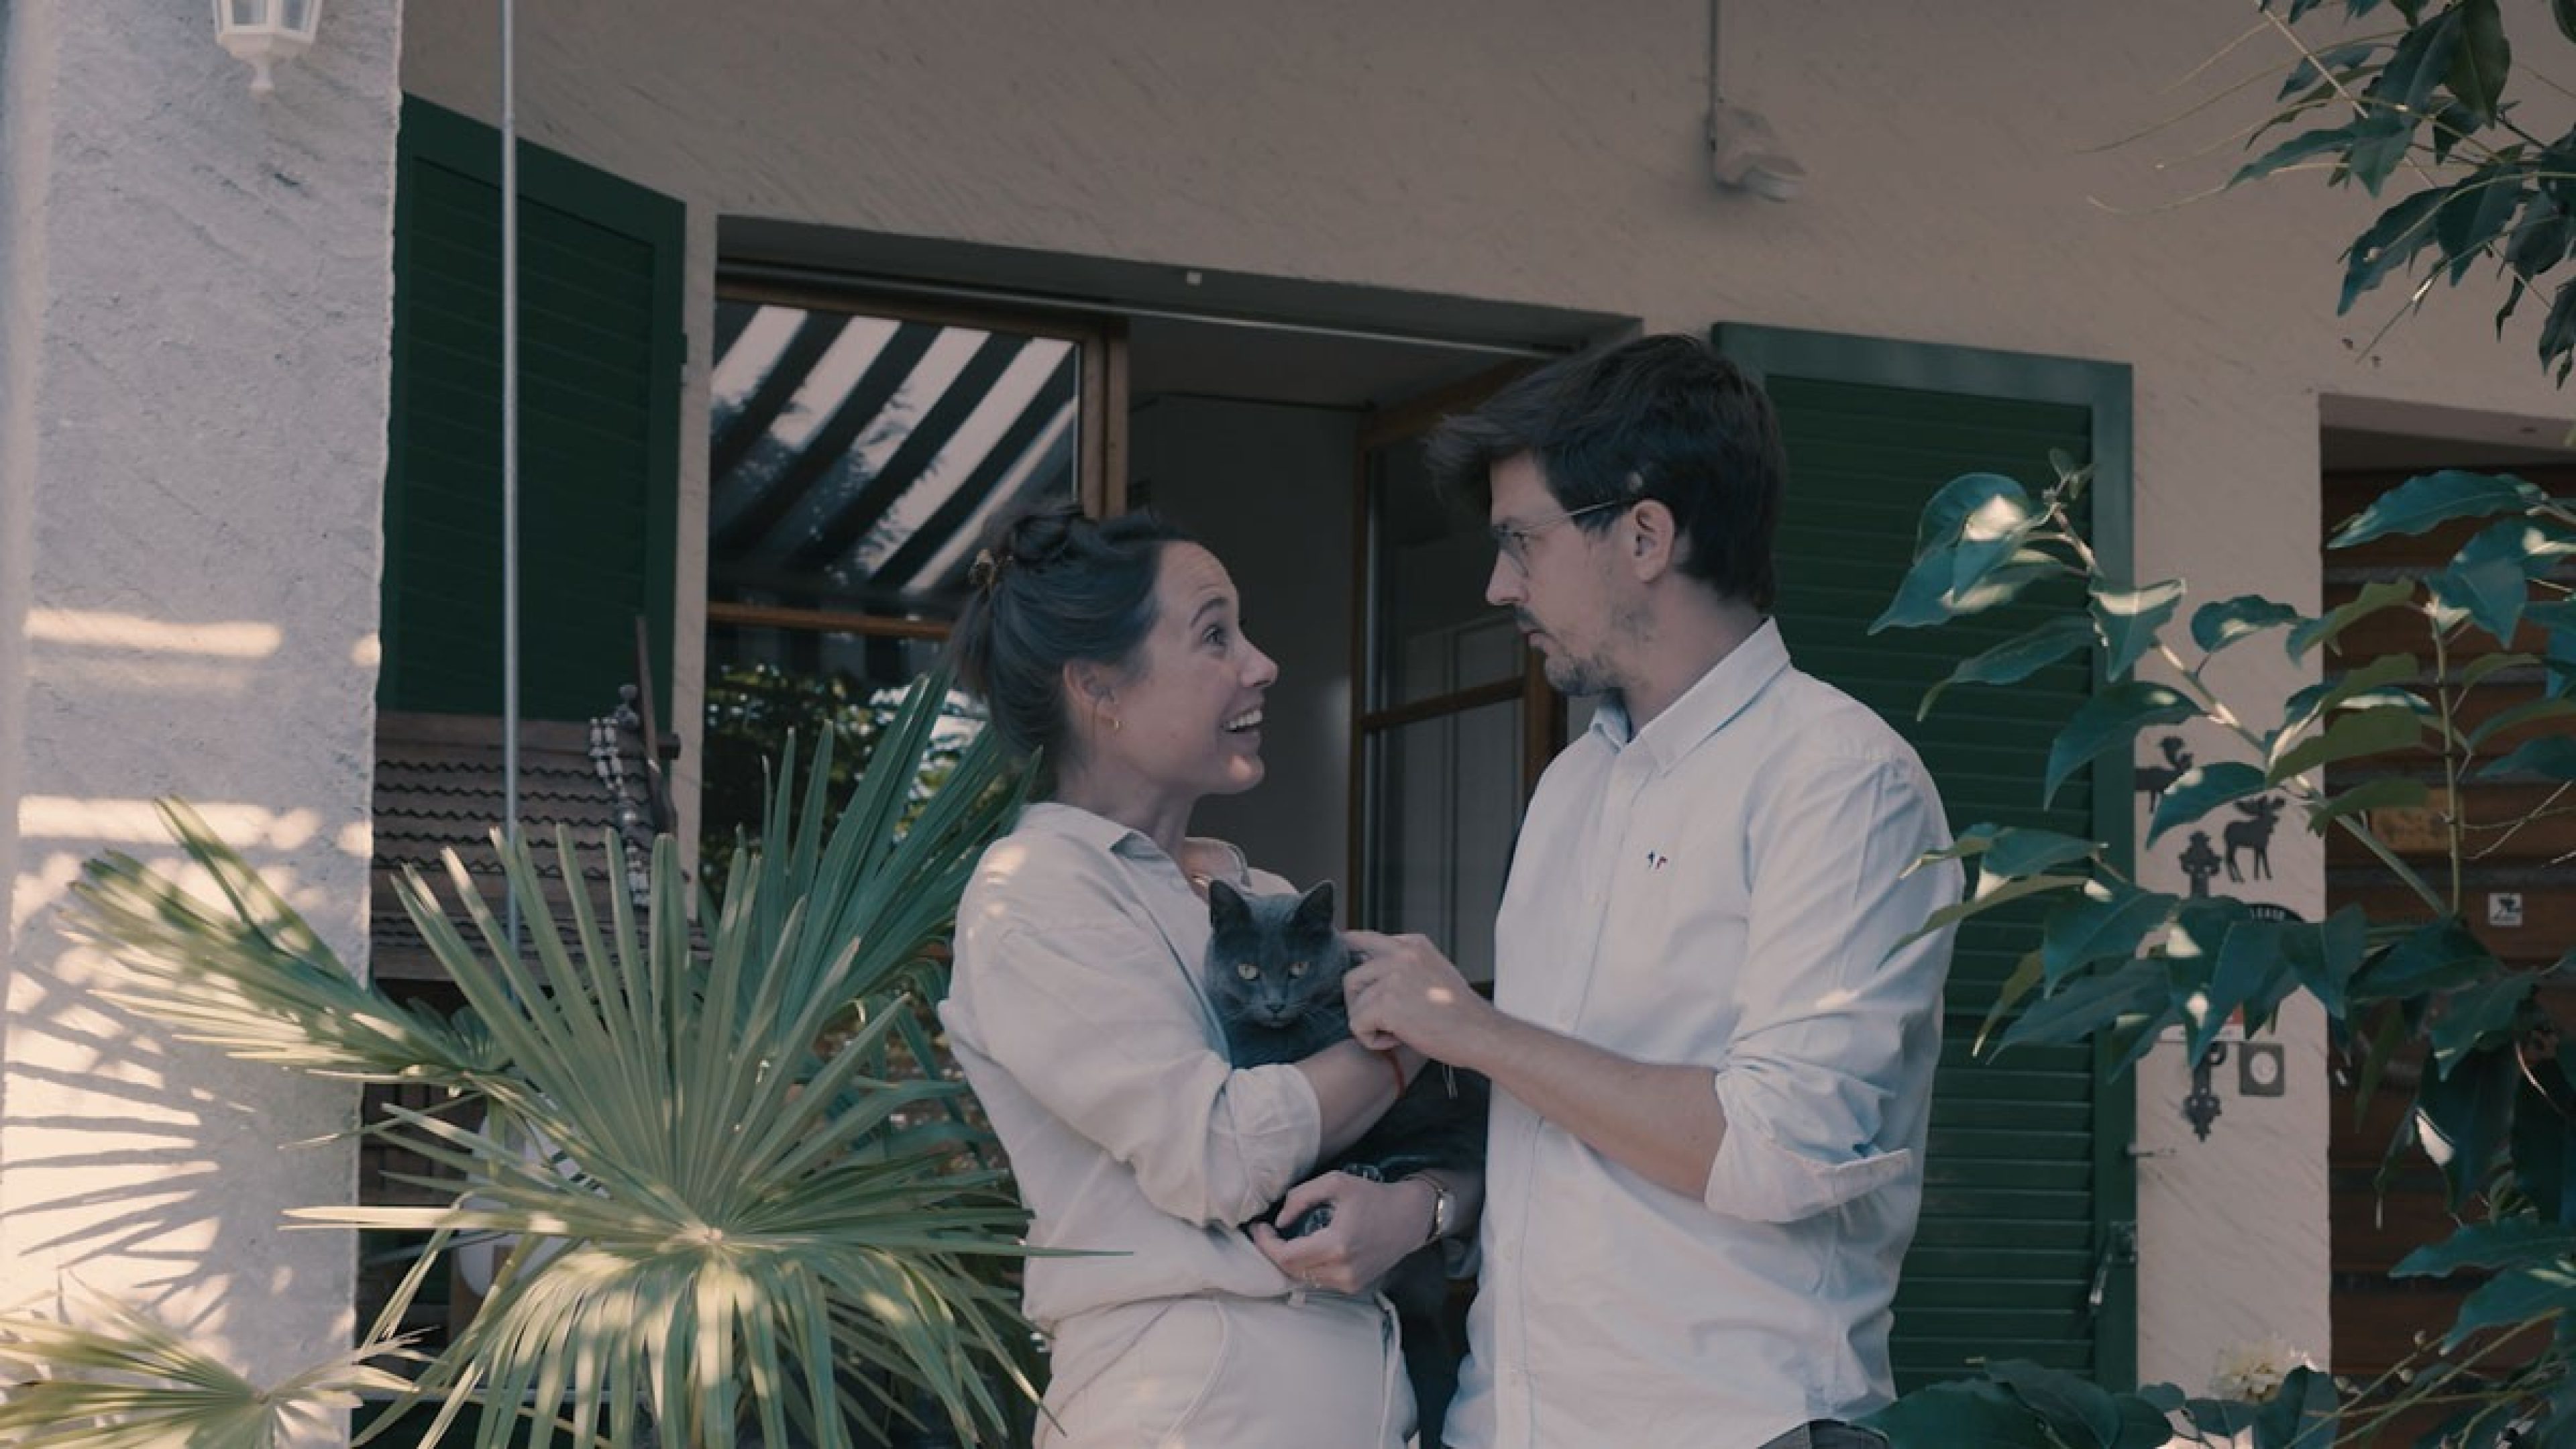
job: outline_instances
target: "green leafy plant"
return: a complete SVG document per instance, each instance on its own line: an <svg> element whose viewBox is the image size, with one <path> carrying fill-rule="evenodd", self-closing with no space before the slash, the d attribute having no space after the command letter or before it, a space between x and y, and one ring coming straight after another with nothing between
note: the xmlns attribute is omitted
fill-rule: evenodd
<svg viewBox="0 0 2576 1449"><path fill-rule="evenodd" d="M97 1328L26 1314L0 1314L0 1363L17 1379L0 1399L0 1439L21 1449L149 1449L180 1445L193 1449L276 1449L326 1428L333 1416L359 1407L362 1393L404 1392L409 1381L373 1362L407 1356L397 1344L376 1340L270 1385L261 1386L157 1319L110 1298L88 1297L81 1315L99 1321Z"/></svg>
<svg viewBox="0 0 2576 1449"><path fill-rule="evenodd" d="M416 872L398 885L404 907L469 1004L454 1022L417 1014L353 977L287 903L183 805L164 806L174 834L221 893L212 903L123 854L93 860L75 891L86 927L129 971L116 999L230 1053L330 1077L438 1083L455 1095L440 1111L394 1110L388 1134L444 1171L417 1183L454 1196L442 1207L311 1206L294 1215L312 1223L421 1232L429 1244L385 1317L395 1322L436 1254L477 1235L508 1245L482 1309L395 1406L437 1400L431 1443L469 1406L480 1407L477 1444L631 1444L647 1420L664 1444L731 1446L747 1425L774 1446L796 1434L822 1449L852 1445L850 1426L910 1417L921 1394L968 1443L998 1438L1034 1391L1020 1365L1029 1339L1005 1277L1025 1219L995 1173L976 1164L985 1137L951 1105L963 1088L908 1067L934 1058L921 1010L937 990L956 901L981 849L1016 813L1022 793L992 744L969 746L928 799L919 790L946 691L938 677L915 683L841 810L829 810L829 740L799 777L791 741L754 847L696 921L671 840L656 842L643 918L616 892L604 917L578 890L558 918L530 848L503 842L501 858L527 937L515 944L458 860L449 858L455 916ZM569 837L557 837L561 879L578 881Z"/></svg>
<svg viewBox="0 0 2576 1449"><path fill-rule="evenodd" d="M2496 319L2499 330L2529 294L2547 291L2550 303L2536 344L2540 360L2562 383L2576 363L2576 280L2557 279L2559 269L2576 250L2576 129L2552 136L2526 130L2508 93L2515 75L2514 53L2501 0L2343 0L2346 21L2389 23L2313 44L2292 26L2325 6L2321 0L2258 0L2264 21L2298 56L2278 91L2278 108L2253 133L2270 144L2236 173L2230 185L2293 170L2323 170L2329 185L2357 185L2375 198L2400 181L2396 196L2345 252L2340 309L2347 312L2374 289L2422 270L2390 323L2419 306L2438 282L2459 285L2484 258L2508 286ZM2561 38L2576 42L2576 5L2550 0L2547 10Z"/></svg>
<svg viewBox="0 0 2576 1449"><path fill-rule="evenodd" d="M2316 998L2367 1099L2401 1054L2427 1062L2391 1157L2423 1147L2441 1168L2455 1214L2482 1206L2487 1218L2398 1265L2401 1277L2488 1271L2434 1351L2389 1380L2340 1396L2324 1375L2294 1376L2298 1408L2245 1408L2257 1446L2320 1445L2430 1403L2458 1406L2455 1444L2492 1445L2516 1421L2556 1444L2576 1425L2576 1044L2564 1044L2536 989L2576 971L2576 950L2545 971L2513 969L2488 951L2464 923L2463 860L2549 816L2576 813L2576 745L2562 732L2505 751L2497 739L2515 726L2576 717L2576 605L2556 566L2576 553L2576 509L2523 480L2440 471L2404 482L2344 524L2329 543L2341 549L2466 519L2486 524L2430 579L2371 582L2354 601L2315 618L2259 595L2202 603L2185 618L2181 580L2137 586L2109 574L2073 522L2089 471L2058 456L2055 482L2036 496L2001 474L1955 478L1926 506L1914 564L1875 628L1932 626L1994 608L2046 578L2081 582L2085 611L2049 621L1958 665L1923 703L1960 684L2012 682L2066 655L2090 650L2105 682L2058 733L2041 775L2049 797L2091 761L2127 759L2141 727L2192 723L2230 739L2236 758L2200 764L2167 785L2149 819L2150 842L2213 811L2267 793L2287 797L2313 831L2348 833L2408 888L2417 909L2377 921L2350 905L2317 923L2261 917L2239 901L2152 892L2114 867L2105 843L2047 831L1973 826L1943 856L1976 862L1974 892L1927 923L1926 931L2031 896L2057 900L1990 1015L1980 1048L2109 1038L2125 1068L2174 1027L2196 1057L2238 1013L2251 1031L2267 1030L2293 992ZM2139 1407L2221 1425L2235 1409L2171 1392L2112 1398L2070 1376L1999 1364L1989 1378L1912 1395L1882 1422L1901 1444L1977 1442L2127 1446L2149 1431ZM2359 621L2410 615L2423 631L2425 655L2392 654L2328 671L2265 722L2220 696L2211 662L2264 638L2295 662L2330 653ZM2421 872L2376 832L2373 811L2433 804L2434 787L2416 776L2388 776L2330 795L2321 767L2410 751L2440 780L2447 871ZM2511 819L2471 820L2457 803L2463 782L2502 776L2556 784L2544 802ZM2540 696L2470 724L2472 695L2516 678L2541 680ZM2477 1374L2500 1339L2548 1337L2528 1364ZM2497 648L2463 664L2457 658L2469 630L2492 635ZM2511 648L2528 627L2546 641L2536 654ZM2135 677L2149 659L2162 665L2158 681Z"/></svg>

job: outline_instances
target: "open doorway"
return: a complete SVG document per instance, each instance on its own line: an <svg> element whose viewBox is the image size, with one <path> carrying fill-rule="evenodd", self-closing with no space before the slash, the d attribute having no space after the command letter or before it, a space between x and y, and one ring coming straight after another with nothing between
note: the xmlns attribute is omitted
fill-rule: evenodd
<svg viewBox="0 0 2576 1449"><path fill-rule="evenodd" d="M1266 706L1266 784L1248 797L1207 801L1193 824L1301 884L1334 878L1356 894L1354 922L1457 939L1474 923L1486 931L1531 769L1558 742L1545 692L1528 688L1523 650L1509 628L1480 630L1483 526L1423 494L1417 455L1423 429L1518 370L1627 328L1597 315L743 224L724 228L730 262L719 272L709 422L705 838L721 842L756 809L759 756L791 715L863 720L935 657L961 601L974 537L997 512L1049 496L1075 498L1096 514L1150 505L1178 520L1227 562L1245 599L1248 631L1282 668ZM1413 672L1393 685L1369 671L1400 652ZM1441 640L1456 644L1439 670L1420 671Z"/></svg>
<svg viewBox="0 0 2576 1449"><path fill-rule="evenodd" d="M2333 1373L2359 1382L2375 1379L2412 1355L2420 1338L2440 1339L2482 1275L2394 1280L2389 1271L2412 1250L2447 1239L2455 1228L2441 1171L2419 1151L2388 1157L2425 1067L2417 1056L2392 1060L2362 1115L2358 1076L2338 1057L2332 1091L2329 1179ZM2381 494L2412 477L2447 469L2514 474L2562 498L2576 497L2576 450L2565 445L2565 422L2329 397L2323 407L2320 540ZM2576 848L2576 817L2554 815L2479 848L2460 874L2462 916L2468 928L2508 966L2547 969L2576 931L2576 901L2562 860ZM2431 799L2423 808L2373 812L2372 825L2400 856L2432 880L2446 879L2449 859L2438 812L2456 808L2470 822L2510 820L2539 806L2550 787L2534 781L2469 775L2447 800L2436 761L2374 755L2328 766L2326 788L2333 795L2390 776L2414 775L2428 784ZM2463 519L2414 535L2395 536L2323 554L2323 608L2341 607L2372 581L2433 575L2491 519ZM2378 921L2406 920L2424 912L2361 843L2337 832L2327 840L2327 910L2360 904ZM2425 678L2434 668L2423 620L2409 610L2362 618L2339 639L2345 669L2388 655L2414 655ZM2500 661L2463 700L2460 722L2466 730L2541 695L2543 668ZM2491 636L2464 629L2445 648L2454 673L2497 651ZM2497 754L2542 731L2564 729L2560 719L2502 731L2486 744ZM2439 1425L2446 1411L2435 1407L2387 1427L2393 1439L2405 1439ZM2539 999L2562 1021L2576 1002L2564 985L2543 985ZM2485 1365L2500 1372L2529 1356L2509 1345ZM2526 624L2516 651L2546 652L2536 627Z"/></svg>

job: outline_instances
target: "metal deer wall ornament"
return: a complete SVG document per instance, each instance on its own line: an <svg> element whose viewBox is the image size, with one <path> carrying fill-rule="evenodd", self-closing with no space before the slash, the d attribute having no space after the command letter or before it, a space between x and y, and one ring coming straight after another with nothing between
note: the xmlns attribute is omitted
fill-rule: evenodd
<svg viewBox="0 0 2576 1449"><path fill-rule="evenodd" d="M2164 764L2137 766L2134 773L2134 789L2146 795L2150 811L2160 801L2165 791L2190 770L2193 764L2193 756L2184 747L2184 738L2178 735L2165 735L2159 741L2159 747L2164 759Z"/></svg>
<svg viewBox="0 0 2576 1449"><path fill-rule="evenodd" d="M2268 859L2268 845L2285 804L2283 797L2266 795L2252 800L2237 800L2234 807L2247 818L2227 823L2224 830L2226 874L2231 882L2243 882L2249 877L2240 873L2237 858L2240 847L2249 852L2253 879L2270 879L2272 874Z"/></svg>

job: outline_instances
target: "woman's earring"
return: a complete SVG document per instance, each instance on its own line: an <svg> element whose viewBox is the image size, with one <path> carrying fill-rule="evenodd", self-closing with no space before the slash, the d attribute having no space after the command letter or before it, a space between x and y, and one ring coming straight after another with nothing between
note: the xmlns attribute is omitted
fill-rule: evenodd
<svg viewBox="0 0 2576 1449"><path fill-rule="evenodd" d="M1123 721L1121 718L1112 716L1109 721L1113 733L1120 732L1123 728Z"/></svg>

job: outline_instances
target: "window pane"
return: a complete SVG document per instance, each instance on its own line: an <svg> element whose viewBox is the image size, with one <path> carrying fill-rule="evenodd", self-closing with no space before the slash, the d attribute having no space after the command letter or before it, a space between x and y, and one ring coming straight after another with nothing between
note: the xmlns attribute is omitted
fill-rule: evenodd
<svg viewBox="0 0 2576 1449"><path fill-rule="evenodd" d="M962 599L976 535L993 513L1041 496L1078 497L1080 347L1066 338L725 298L718 303L718 358L712 375L709 574L712 599L914 619L951 620Z"/></svg>
<svg viewBox="0 0 2576 1449"><path fill-rule="evenodd" d="M702 872L719 890L728 870L737 828L756 835L773 767L792 731L801 758L809 760L818 740L828 732L834 744L832 802L846 801L911 682L938 662L943 642L717 624L709 627L700 837ZM934 733L933 764L954 759L982 726L963 695L951 695L949 720Z"/></svg>
<svg viewBox="0 0 2576 1449"><path fill-rule="evenodd" d="M1484 595L1494 556L1484 521L1434 493L1423 465L1420 439L1408 439L1373 452L1369 460L1375 607L1372 611L1372 672L1368 708L1384 709L1518 676L1524 648L1509 615L1485 603Z"/></svg>
<svg viewBox="0 0 2576 1449"><path fill-rule="evenodd" d="M1491 980L1493 969L1493 929L1519 816L1522 704L1517 698L1373 733L1367 749L1367 926L1387 932L1421 932L1446 949L1471 981Z"/></svg>

